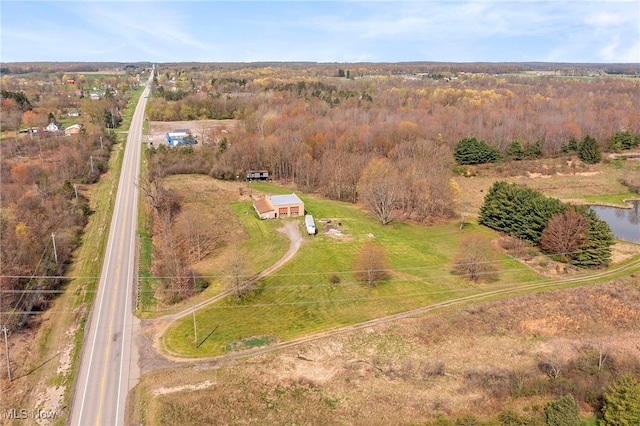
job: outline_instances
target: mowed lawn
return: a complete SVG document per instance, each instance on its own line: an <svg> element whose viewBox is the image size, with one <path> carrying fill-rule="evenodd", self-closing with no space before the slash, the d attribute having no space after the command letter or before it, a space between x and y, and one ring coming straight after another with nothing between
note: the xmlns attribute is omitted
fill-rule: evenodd
<svg viewBox="0 0 640 426"><path fill-rule="evenodd" d="M188 357L210 356L225 353L231 345L238 348L238 342L287 340L311 333L356 323L491 289L546 280L508 256L501 257L499 279L490 282L472 283L452 273L452 260L464 235L476 232L494 236L492 232L471 221L461 232L457 221L439 225L427 226L396 221L383 227L368 213L351 204L331 201L299 193L308 213L313 215L319 230L317 236L306 236L302 218L288 219L297 221L305 241L296 256L281 268L259 282L255 291L241 302L226 299L197 311L196 317L199 348L194 343L194 323L191 314L172 325L162 339L169 352ZM250 237L242 246L249 259L255 250L255 260L264 268L266 259L276 260L266 254L275 251L283 254L283 235L275 230L282 224L278 221L260 221L255 214L245 213L252 210L250 202L239 202L231 206ZM390 270L388 278L373 288L357 281L353 273L355 256L366 241L372 241L384 247L388 254ZM273 194L289 191L266 184L253 184L256 190ZM251 339L258 337L270 337L266 339Z"/></svg>

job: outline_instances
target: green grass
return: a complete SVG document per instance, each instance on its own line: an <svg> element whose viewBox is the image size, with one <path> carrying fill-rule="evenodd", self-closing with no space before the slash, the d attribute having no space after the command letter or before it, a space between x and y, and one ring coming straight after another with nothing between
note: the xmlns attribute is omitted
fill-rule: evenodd
<svg viewBox="0 0 640 426"><path fill-rule="evenodd" d="M249 235L249 238L241 244L240 250L242 254L251 258L251 274L260 272L274 263L283 256L289 247L289 241L284 234L275 231L282 226L282 222L274 220L260 220L255 212L250 202L241 202L231 204L231 208L235 213L241 225Z"/></svg>
<svg viewBox="0 0 640 426"><path fill-rule="evenodd" d="M157 310L157 301L154 296L154 292L158 284L151 273L153 246L152 238L149 230L152 218L147 213L145 206L145 196L143 191L139 191L138 214L139 257L139 296L136 301L137 302L136 311L139 314L143 312L153 311ZM142 160L140 172L141 176L146 175L146 161ZM147 145L143 145L143 152L142 159L146 158L144 151Z"/></svg>
<svg viewBox="0 0 640 426"><path fill-rule="evenodd" d="M464 231L459 231L457 222L430 227L400 222L382 226L369 215L352 205L298 194L305 203L305 209L315 217L319 230L316 237L305 236L306 242L294 258L279 270L259 282L256 291L242 302L226 300L214 304L197 312L199 342L215 329L217 330L196 350L193 343L193 320L191 316L172 325L164 337L165 344L171 352L193 357L221 354L231 342L258 336L270 335L284 341L310 333L339 327L451 299L517 283L531 283L545 280L510 257L502 257L500 278L492 283L472 284L451 273L451 260L456 253L461 236L473 232L495 235L471 221ZM284 240L281 247L271 239L282 237L274 230L281 225L280 221L259 221L255 215L244 215L249 203L239 203L232 206L251 237L243 245L257 270L262 269L281 257L289 242ZM352 273L354 259L361 246L372 239L387 250L392 275L376 287L370 288L357 282ZM265 183L253 183L255 189L273 194L291 192ZM330 237L325 231L327 226L336 226L339 222L343 238ZM329 281L333 275L340 277L340 284L332 285ZM318 221L323 218L332 219L331 224Z"/></svg>
<svg viewBox="0 0 640 426"><path fill-rule="evenodd" d="M636 194L631 192L624 193L614 194L609 194L590 196L586 196L580 197L590 204L600 204L619 205L624 207L629 206L624 202L627 200L640 199L640 194Z"/></svg>

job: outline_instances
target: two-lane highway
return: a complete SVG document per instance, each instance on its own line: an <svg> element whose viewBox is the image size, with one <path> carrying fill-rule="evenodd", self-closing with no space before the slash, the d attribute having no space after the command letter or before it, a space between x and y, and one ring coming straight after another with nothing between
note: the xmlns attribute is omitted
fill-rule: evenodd
<svg viewBox="0 0 640 426"><path fill-rule="evenodd" d="M106 250L96 296L88 324L86 328L79 372L76 380L69 421L70 425L123 425L125 421L125 406L128 391L138 377L136 350L133 343L133 314L132 307L137 228L138 200L137 182L140 166L142 129L146 103L153 72L137 104L128 134Z"/></svg>

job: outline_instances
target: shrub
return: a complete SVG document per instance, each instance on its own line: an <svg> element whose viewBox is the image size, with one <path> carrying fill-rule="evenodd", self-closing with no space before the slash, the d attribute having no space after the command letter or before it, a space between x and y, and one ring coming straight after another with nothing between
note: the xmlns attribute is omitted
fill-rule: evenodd
<svg viewBox="0 0 640 426"><path fill-rule="evenodd" d="M524 259L530 258L535 254L535 250L532 256L529 252L529 248L526 242L520 239L510 236L506 236L501 241L501 245L504 250L511 256Z"/></svg>
<svg viewBox="0 0 640 426"><path fill-rule="evenodd" d="M604 395L604 402L602 424L606 426L635 425L640 425L640 384L634 379L628 376L622 376L620 379L609 386Z"/></svg>
<svg viewBox="0 0 640 426"><path fill-rule="evenodd" d="M578 153L578 157L584 162L590 164L596 164L600 162L602 158L599 145L595 139L587 135L583 140L579 146Z"/></svg>
<svg viewBox="0 0 640 426"><path fill-rule="evenodd" d="M557 400L551 402L546 406L544 415L547 426L580 426L581 423L579 414L579 410L576 402L572 395L569 394L561 397Z"/></svg>
<svg viewBox="0 0 640 426"><path fill-rule="evenodd" d="M608 142L608 148L613 151L618 152L622 150L627 150L639 145L640 145L640 136L634 136L629 133L629 131L625 131L623 132L618 132L611 137Z"/></svg>

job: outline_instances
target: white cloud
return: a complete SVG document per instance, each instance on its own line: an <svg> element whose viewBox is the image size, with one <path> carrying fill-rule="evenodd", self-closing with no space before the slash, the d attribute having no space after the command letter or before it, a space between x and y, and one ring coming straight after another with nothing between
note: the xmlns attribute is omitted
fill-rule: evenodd
<svg viewBox="0 0 640 426"><path fill-rule="evenodd" d="M594 26L599 27L605 27L616 26L630 22L633 18L628 15L611 13L597 13L588 16L584 19L585 24Z"/></svg>

